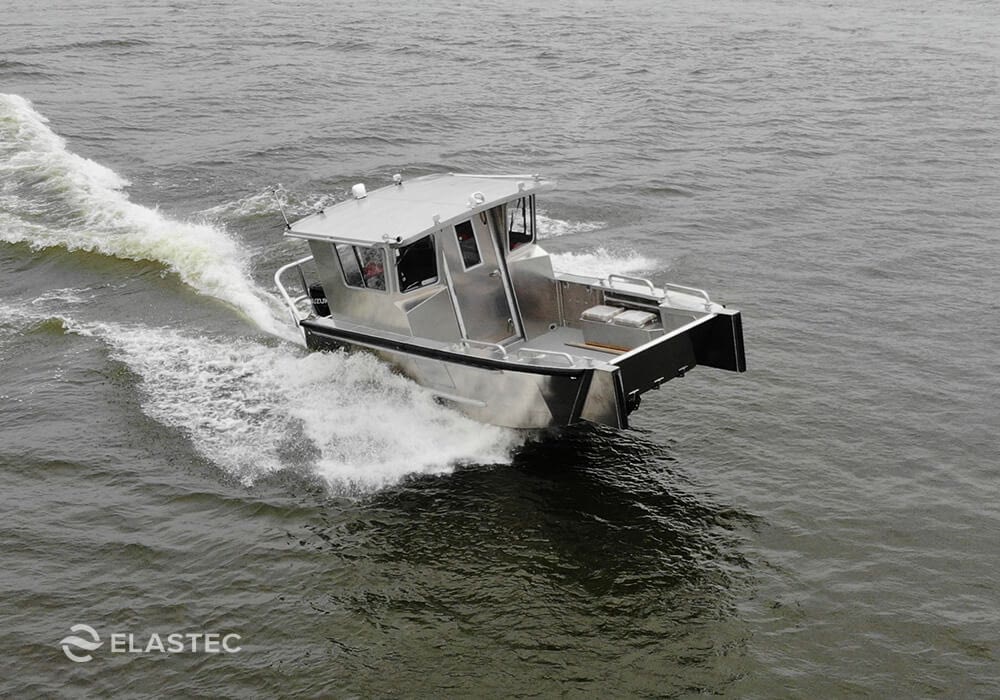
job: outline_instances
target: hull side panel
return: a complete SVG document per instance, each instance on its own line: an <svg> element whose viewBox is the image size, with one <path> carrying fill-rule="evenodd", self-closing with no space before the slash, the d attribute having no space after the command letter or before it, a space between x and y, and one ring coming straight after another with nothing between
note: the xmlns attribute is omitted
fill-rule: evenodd
<svg viewBox="0 0 1000 700"><path fill-rule="evenodd" d="M427 388L444 402L475 420L511 428L542 429L569 425L584 419L621 427L623 410L614 389L608 393L606 377L593 384L594 369L583 369L571 374L563 372L557 374L464 364L415 355L395 348L381 348L329 334L304 326L308 348L315 350L363 350L373 353L419 384Z"/></svg>

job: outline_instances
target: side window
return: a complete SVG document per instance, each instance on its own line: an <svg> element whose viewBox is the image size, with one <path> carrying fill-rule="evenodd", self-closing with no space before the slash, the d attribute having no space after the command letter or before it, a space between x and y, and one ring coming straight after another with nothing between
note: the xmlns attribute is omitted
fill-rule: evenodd
<svg viewBox="0 0 1000 700"><path fill-rule="evenodd" d="M465 221L455 225L455 232L462 255L464 265L466 269L473 267L481 262L481 255L475 237L473 227L471 221Z"/></svg>
<svg viewBox="0 0 1000 700"><path fill-rule="evenodd" d="M395 252L398 277L400 290L405 292L438 282L437 263L433 236L428 236L409 245L398 248Z"/></svg>
<svg viewBox="0 0 1000 700"><path fill-rule="evenodd" d="M365 287L359 262L353 247L345 244L336 244L335 248L341 264L346 284L353 287Z"/></svg>
<svg viewBox="0 0 1000 700"><path fill-rule="evenodd" d="M522 245L532 243L535 237L535 219L534 196L522 198L508 204L508 233L509 249L513 250Z"/></svg>
<svg viewBox="0 0 1000 700"><path fill-rule="evenodd" d="M384 254L382 249L374 247L352 246L345 244L336 244L335 248L343 270L345 282L348 286L385 291L384 264Z"/></svg>

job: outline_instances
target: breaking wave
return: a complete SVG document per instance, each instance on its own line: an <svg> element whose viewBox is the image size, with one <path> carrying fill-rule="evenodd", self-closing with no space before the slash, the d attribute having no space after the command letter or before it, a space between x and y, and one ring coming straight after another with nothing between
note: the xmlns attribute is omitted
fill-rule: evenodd
<svg viewBox="0 0 1000 700"><path fill-rule="evenodd" d="M69 151L64 140L50 129L44 116L35 111L29 101L17 95L0 94L0 242L25 243L36 249L60 246L72 251L81 250L119 258L160 262L199 292L220 299L242 311L263 330L290 340L296 337L285 323L277 301L255 285L246 271L246 254L220 227L172 220L156 210L131 202L125 190L130 183L111 169Z"/></svg>

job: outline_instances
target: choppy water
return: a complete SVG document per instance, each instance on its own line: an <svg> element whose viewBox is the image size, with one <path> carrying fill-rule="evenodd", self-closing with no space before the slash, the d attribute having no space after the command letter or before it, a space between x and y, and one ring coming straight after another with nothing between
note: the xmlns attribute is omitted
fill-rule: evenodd
<svg viewBox="0 0 1000 700"><path fill-rule="evenodd" d="M94 2L47 4L7 0L0 23L0 499L0 642L2 695L411 696L994 696L1000 694L997 317L1000 202L1000 27L993 2L656 2L296 4L179 2L136 7ZM586 273L630 272L700 286L744 311L750 373L740 376L701 369L647 397L627 433L583 427L557 435L528 435L470 423L369 358L308 354L296 345L269 278L302 248L281 238L273 184L293 214L345 196L351 184L450 170L543 172L563 185L543 203L542 230L559 268ZM112 654L106 640L114 633L239 632L243 650L234 654ZM89 663L71 663L59 645L77 623L91 624L106 642Z"/></svg>

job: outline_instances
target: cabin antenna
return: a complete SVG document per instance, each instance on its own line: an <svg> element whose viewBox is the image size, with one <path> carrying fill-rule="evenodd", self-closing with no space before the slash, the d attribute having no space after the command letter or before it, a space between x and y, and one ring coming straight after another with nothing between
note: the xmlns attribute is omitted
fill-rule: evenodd
<svg viewBox="0 0 1000 700"><path fill-rule="evenodd" d="M270 188L271 192L274 197L285 224L286 230L291 228L289 220L285 212L282 198L278 194L278 190L283 189L280 184Z"/></svg>

